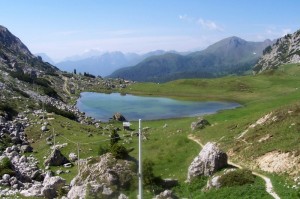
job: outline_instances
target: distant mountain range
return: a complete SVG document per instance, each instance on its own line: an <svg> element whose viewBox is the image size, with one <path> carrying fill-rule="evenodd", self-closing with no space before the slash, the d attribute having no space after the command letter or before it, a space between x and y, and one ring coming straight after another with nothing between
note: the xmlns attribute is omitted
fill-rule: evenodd
<svg viewBox="0 0 300 199"><path fill-rule="evenodd" d="M47 62L53 65L56 63L45 53L36 53L35 56L37 56L41 57L44 62Z"/></svg>
<svg viewBox="0 0 300 199"><path fill-rule="evenodd" d="M98 51L94 51L91 53L85 54L81 56L74 56L67 58L64 61L54 64L59 68L64 71L73 72L75 68L77 70L75 71L83 73L86 72L94 75L107 76L116 70L128 66L135 65L143 60L148 57L157 55L161 55L167 52L162 50L156 50L158 51L153 51L142 55L134 53L123 53L119 51L102 53Z"/></svg>
<svg viewBox="0 0 300 199"><path fill-rule="evenodd" d="M131 67L122 68L112 73L109 77L115 78L118 77L132 80L145 82L149 81L156 82L164 82L177 79L186 78L216 77L234 74L239 75L251 70L263 53L263 50L268 46L272 44L272 40L266 40L263 42L249 42L237 37L229 37L218 42L210 46L204 50L188 54L189 55L183 55L172 53L166 53L166 54L149 57L136 65Z"/></svg>

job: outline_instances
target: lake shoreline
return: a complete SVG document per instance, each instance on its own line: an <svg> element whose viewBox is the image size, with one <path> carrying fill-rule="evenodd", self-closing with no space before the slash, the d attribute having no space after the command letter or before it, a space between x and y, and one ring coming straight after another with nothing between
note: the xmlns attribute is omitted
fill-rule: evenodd
<svg viewBox="0 0 300 199"><path fill-rule="evenodd" d="M147 120L173 119L187 117L196 117L210 114L214 114L219 111L241 107L242 105L234 102L206 101L207 102L199 101L176 100L174 99L165 97L143 96L138 96L130 94L116 93L110 93L82 92L77 100L76 106L80 111L85 113L88 116L104 122L109 122L109 120L115 113L120 112L130 121L137 121L138 119Z"/></svg>

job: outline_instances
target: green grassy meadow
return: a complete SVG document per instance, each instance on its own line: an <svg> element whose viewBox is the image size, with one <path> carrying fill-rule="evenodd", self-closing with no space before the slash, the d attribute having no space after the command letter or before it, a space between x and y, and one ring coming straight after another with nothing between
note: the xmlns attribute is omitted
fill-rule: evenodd
<svg viewBox="0 0 300 199"><path fill-rule="evenodd" d="M188 168L193 159L200 151L200 146L187 138L188 134L194 134L204 143L211 141L218 142L223 150L232 153L232 160L246 167L253 167L253 161L256 157L275 150L286 152L296 151L300 152L300 87L300 66L293 64L281 67L278 71L270 71L263 74L252 76L233 76L215 79L197 79L179 80L163 84L147 83L136 83L121 92L140 95L162 96L185 100L206 101L234 101L240 103L243 107L231 110L220 111L216 114L203 116L212 124L204 129L192 132L190 128L191 122L196 121L197 117L187 118L147 121L142 121L142 127L149 127L144 133L146 138L143 142L143 157L154 161L154 174L163 178L174 178L179 180L180 186L175 189L180 197L197 198L236 198L241 198L242 193L247 196L242 198L271 198L264 190L264 183L258 178L253 185L238 186L209 191L204 193L200 192L200 188L192 188L185 184ZM49 132L41 133L40 129L41 125L35 124L25 130L29 139L35 140L32 144L35 152L35 156L39 159L41 168L45 156L50 153L49 147L46 143L46 138L51 135L54 128L56 143L69 143L61 152L67 156L71 152L77 153L77 143L80 143L80 158L86 158L92 156L97 156L99 147L108 145L111 128L116 127L121 127L121 123L102 123L100 129L90 125L82 125L57 115L50 121ZM120 143L129 148L135 148L129 155L138 158L138 137L129 135L138 130L138 122L132 122L132 131L118 131L122 139ZM261 117L273 111L280 118L275 122L253 128L243 137L243 141L234 138L240 134ZM290 177L267 174L275 181L274 186L282 198L289 198L289 196L297 196L299 190L291 189L284 189L281 185L281 181L285 181ZM77 173L77 166L70 168L71 173L61 175L69 182ZM267 134L271 134L273 138L262 144L256 141ZM132 189L130 196L136 195L136 191ZM51 167L53 171L60 169L65 170L67 169ZM147 198L153 196L151 192L147 192ZM293 185L291 180L285 183ZM286 113L292 110L292 114Z"/></svg>

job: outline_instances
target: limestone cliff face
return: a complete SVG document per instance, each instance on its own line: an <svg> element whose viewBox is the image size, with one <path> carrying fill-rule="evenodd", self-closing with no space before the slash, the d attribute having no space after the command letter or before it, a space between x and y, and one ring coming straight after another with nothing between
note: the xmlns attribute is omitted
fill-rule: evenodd
<svg viewBox="0 0 300 199"><path fill-rule="evenodd" d="M300 63L300 30L299 30L293 34L289 34L283 37L278 39L273 45L268 47L264 50L263 55L259 60L257 64L254 66L253 70L255 74L260 73L267 70L279 68L278 67L283 64L294 63Z"/></svg>

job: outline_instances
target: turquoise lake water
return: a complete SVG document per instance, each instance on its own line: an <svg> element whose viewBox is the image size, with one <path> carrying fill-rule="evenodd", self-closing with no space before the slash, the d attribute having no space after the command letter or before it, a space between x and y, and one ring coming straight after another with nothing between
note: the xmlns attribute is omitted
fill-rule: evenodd
<svg viewBox="0 0 300 199"><path fill-rule="evenodd" d="M90 116L98 120L104 121L108 121L116 112L120 112L128 121L135 121L139 119L146 120L151 120L172 118L187 117L198 116L215 113L220 110L231 109L235 108L240 106L240 104L231 102L204 102L186 101L176 100L168 98L158 97L146 97L130 95L122 95L118 93L107 94L99 93L87 92L83 92L80 97L77 101L77 107L80 111L85 112L87 116Z"/></svg>

